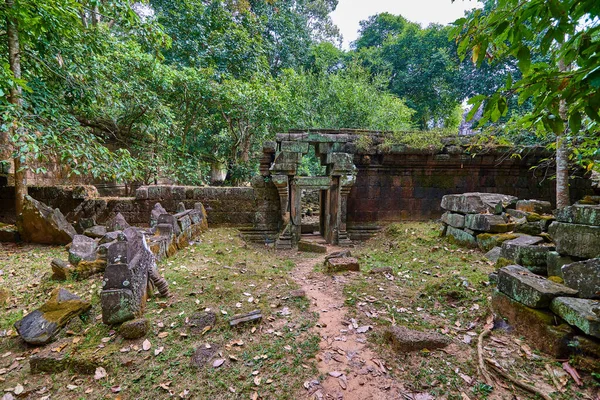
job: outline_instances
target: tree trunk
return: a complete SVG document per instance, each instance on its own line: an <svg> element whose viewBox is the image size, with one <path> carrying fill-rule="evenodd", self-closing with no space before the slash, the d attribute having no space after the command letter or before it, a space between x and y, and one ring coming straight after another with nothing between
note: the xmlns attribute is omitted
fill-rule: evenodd
<svg viewBox="0 0 600 400"><path fill-rule="evenodd" d="M570 152L567 141L568 128L567 107L565 99L561 99L559 106L559 114L565 125L565 129L561 134L557 135L556 150L556 208L563 208L570 205L569 176L569 156ZM568 67L565 65L564 60L559 60L559 70L563 72L568 70Z"/></svg>
<svg viewBox="0 0 600 400"><path fill-rule="evenodd" d="M8 11L7 24L8 54L10 69L15 79L21 79L21 74L20 51L18 25L17 19L11 16L11 12L14 12L14 0L6 0L5 4ZM15 201L16 215L19 215L22 211L24 200L27 193L27 180L26 171L21 162L21 158L18 156L14 158L15 190ZM22 88L17 84L12 84L8 100L19 109L22 107ZM9 134L12 138L19 130L17 122L13 121L9 130Z"/></svg>

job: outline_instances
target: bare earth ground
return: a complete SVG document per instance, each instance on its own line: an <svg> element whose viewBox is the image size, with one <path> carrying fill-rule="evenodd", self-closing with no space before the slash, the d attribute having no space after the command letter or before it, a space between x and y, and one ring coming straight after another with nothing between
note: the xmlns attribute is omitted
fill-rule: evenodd
<svg viewBox="0 0 600 400"><path fill-rule="evenodd" d="M0 245L0 395L30 399L144 399L167 398L224 399L463 399L536 399L500 377L489 387L477 372L477 338L488 318L491 289L486 275L493 270L478 251L466 251L439 239L435 223L410 223L390 226L384 234L351 250L361 263L361 273L325 274L322 269L323 255L292 252L276 252L269 248L244 244L233 229L211 229L196 243L159 265L174 295L169 300L153 298L147 303L145 316L152 322L147 338L151 347L144 351L142 340L128 341L100 322L99 275L83 281L54 282L50 278L50 259L67 255L61 247ZM28 358L38 350L23 343L12 328L12 324L26 313L43 304L52 289L60 285L92 301L92 311L81 319L75 319L61 333L82 356L99 357L108 373L99 379L69 371L52 374L30 375ZM584 383L580 388L562 369L561 363L531 349L524 339L503 330L496 330L485 340L484 355L497 361L514 377L535 386L555 399L598 399L600 382L586 371L580 371ZM396 354L384 339L383 333L389 325L403 325L414 329L436 331L450 336L454 343L442 350ZM209 309L219 314L216 326L205 334L194 333L189 324L194 314ZM227 323L231 315L262 309L262 323L231 330ZM200 368L191 364L194 352L198 348L212 351ZM392 273L372 275L368 272L377 267L392 267ZM304 288L307 298L291 298L290 290ZM225 360L218 368L212 365L218 360Z"/></svg>

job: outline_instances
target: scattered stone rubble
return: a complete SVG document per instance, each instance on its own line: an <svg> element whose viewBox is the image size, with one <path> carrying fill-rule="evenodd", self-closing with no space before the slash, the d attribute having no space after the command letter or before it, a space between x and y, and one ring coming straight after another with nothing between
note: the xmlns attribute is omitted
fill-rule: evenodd
<svg viewBox="0 0 600 400"><path fill-rule="evenodd" d="M21 239L27 242L46 244L64 245L70 243L77 232L58 209L54 209L26 195L22 213L18 217L17 224Z"/></svg>
<svg viewBox="0 0 600 400"><path fill-rule="evenodd" d="M570 355L597 357L600 349L600 198L589 196L577 204L552 212L550 203L533 200L524 201L508 196L493 194L467 193L463 195L444 196L442 206L447 212L442 216L443 233L459 244L480 248L500 268L497 274L497 289L492 298L492 304L496 313L508 320L518 333L528 338L536 348L557 357L566 357ZM600 367L597 360L586 365L597 373Z"/></svg>

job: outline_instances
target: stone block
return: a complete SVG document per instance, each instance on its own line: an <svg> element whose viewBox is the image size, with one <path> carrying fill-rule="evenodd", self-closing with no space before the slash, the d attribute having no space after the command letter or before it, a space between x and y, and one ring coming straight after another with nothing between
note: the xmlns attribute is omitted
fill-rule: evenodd
<svg viewBox="0 0 600 400"><path fill-rule="evenodd" d="M552 213L552 207L551 203L547 201L533 200L519 200L516 204L516 210L526 212L531 212L541 214Z"/></svg>
<svg viewBox="0 0 600 400"><path fill-rule="evenodd" d="M143 318L136 319L124 322L119 328L119 332L123 338L131 340L138 339L146 335L150 328L150 323L147 319Z"/></svg>
<svg viewBox="0 0 600 400"><path fill-rule="evenodd" d="M492 262L497 262L500 257L501 252L501 248L499 247L494 247L485 254L485 257Z"/></svg>
<svg viewBox="0 0 600 400"><path fill-rule="evenodd" d="M147 187L148 199L151 200L160 200L161 198L161 187L159 186L149 186Z"/></svg>
<svg viewBox="0 0 600 400"><path fill-rule="evenodd" d="M18 233L17 227L13 225L2 225L0 222L0 242L8 242L15 243L19 241L20 237Z"/></svg>
<svg viewBox="0 0 600 400"><path fill-rule="evenodd" d="M90 308L90 303L73 294L62 288L58 288L53 291L49 300L43 305L15 323L15 327L23 340L30 344L39 345L49 343L70 320L86 311Z"/></svg>
<svg viewBox="0 0 600 400"><path fill-rule="evenodd" d="M470 247L474 248L477 247L477 241L475 236L464 231L450 226L448 226L446 231L446 235L450 240L450 241L462 246Z"/></svg>
<svg viewBox="0 0 600 400"><path fill-rule="evenodd" d="M456 228L464 228L465 224L465 215L449 212L445 212L441 217L441 221L448 225L449 225Z"/></svg>
<svg viewBox="0 0 600 400"><path fill-rule="evenodd" d="M69 263L76 267L81 261L92 261L96 260L97 241L87 236L81 235L75 235L72 243L69 249Z"/></svg>
<svg viewBox="0 0 600 400"><path fill-rule="evenodd" d="M570 324L578 328L586 334L600 339L600 301L585 299L566 297L557 297L552 302L550 308L555 313Z"/></svg>
<svg viewBox="0 0 600 400"><path fill-rule="evenodd" d="M551 311L530 308L516 301L496 290L493 294L491 304L494 312L506 320L514 329L517 334L525 337L532 347L538 350L557 358L563 358L568 356L571 351L569 344L575 332L570 326L559 320Z"/></svg>
<svg viewBox="0 0 600 400"><path fill-rule="evenodd" d="M106 235L107 231L106 227L101 225L95 225L85 230L83 234L93 239L97 239L102 238Z"/></svg>
<svg viewBox="0 0 600 400"><path fill-rule="evenodd" d="M525 235L522 235L517 238L502 242L502 253L501 257L507 259L516 261L518 254L519 249L524 246L530 246L540 244L545 240L542 237Z"/></svg>
<svg viewBox="0 0 600 400"><path fill-rule="evenodd" d="M556 245L556 249L559 253L586 259L600 257L600 226L594 226L574 224L559 222L553 222L549 228L549 233L553 239Z"/></svg>
<svg viewBox="0 0 600 400"><path fill-rule="evenodd" d="M579 297L589 299L600 299L600 258L595 258L569 264L562 266L562 274L565 284L570 287L579 291Z"/></svg>
<svg viewBox="0 0 600 400"><path fill-rule="evenodd" d="M22 240L33 243L46 244L65 245L71 242L73 238L77 233L72 225L66 219L62 213L58 208L53 209L45 204L34 199L30 196L25 196L22 213L17 218L17 226Z"/></svg>
<svg viewBox="0 0 600 400"><path fill-rule="evenodd" d="M555 251L550 251L547 255L547 274L549 277L552 276L563 278L562 266L575 262L575 260L568 256L564 256Z"/></svg>
<svg viewBox="0 0 600 400"><path fill-rule="evenodd" d="M556 220L560 222L575 224L579 224L595 226L600 226L600 205L574 205L559 209L556 212Z"/></svg>
<svg viewBox="0 0 600 400"><path fill-rule="evenodd" d="M432 332L425 332L408 329L407 327L401 326L394 326L387 328L384 336L391 344L393 349L397 352L403 354L409 352L424 350L424 349L433 350L446 347L451 343L451 339L448 337L438 333Z"/></svg>
<svg viewBox="0 0 600 400"><path fill-rule="evenodd" d="M465 218L465 227L476 231L494 233L505 233L511 231L515 226L515 224L511 224L506 222L505 218L500 215L486 214L468 214Z"/></svg>
<svg viewBox="0 0 600 400"><path fill-rule="evenodd" d="M157 225L159 216L163 214L167 214L167 212L164 208L160 203L156 203L151 211L150 220L150 227L154 227Z"/></svg>
<svg viewBox="0 0 600 400"><path fill-rule="evenodd" d="M122 231L130 227L130 224L126 221L124 216L119 212L105 223L106 227L106 230L110 232L115 231Z"/></svg>
<svg viewBox="0 0 600 400"><path fill-rule="evenodd" d="M325 261L325 266L327 271L330 272L355 271L360 271L359 263L357 259L353 257L341 257L339 258L332 258Z"/></svg>
<svg viewBox="0 0 600 400"><path fill-rule="evenodd" d="M82 353L73 342L73 338L65 338L58 341L54 344L40 349L40 351L34 354L29 358L30 370L32 374L44 373L55 374L67 370L81 374L94 374L96 369L101 366L106 366L100 355L96 355L91 352Z"/></svg>
<svg viewBox="0 0 600 400"><path fill-rule="evenodd" d="M300 240L298 243L298 250L301 251L307 252L322 253L326 253L328 248L324 245L309 241L305 240Z"/></svg>
<svg viewBox="0 0 600 400"><path fill-rule="evenodd" d="M143 186L136 189L135 196L135 198L138 200L147 200L148 198L148 187Z"/></svg>
<svg viewBox="0 0 600 400"><path fill-rule="evenodd" d="M577 291L566 286L556 283L532 273L527 269L523 267L515 265L511 265L500 269L498 273L498 290L513 299L529 307L536 308L547 308L550 304L553 298L561 296L577 296Z"/></svg>
<svg viewBox="0 0 600 400"><path fill-rule="evenodd" d="M489 193L463 193L465 194L445 195L442 199L441 206L444 210L466 214L474 214L484 213L501 214L505 206L518 198L508 195Z"/></svg>

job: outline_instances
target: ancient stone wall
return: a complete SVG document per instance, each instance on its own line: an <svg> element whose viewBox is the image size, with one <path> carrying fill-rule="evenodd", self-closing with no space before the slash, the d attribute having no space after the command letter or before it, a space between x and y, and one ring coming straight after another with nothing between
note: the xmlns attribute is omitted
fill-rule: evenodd
<svg viewBox="0 0 600 400"><path fill-rule="evenodd" d="M159 201L168 213L175 213L180 202L188 209L193 209L196 202L200 202L206 207L209 226L233 226L243 228L260 227L257 233L261 238L271 231L276 231L278 226L279 206L277 191L273 184L259 176L252 187L197 187L175 186L145 186L137 189L134 197L100 197L93 186L56 187L30 187L29 192L32 197L54 208L59 208L69 221L74 222L80 216L95 218L99 225L120 212L131 225L148 225L152 208ZM0 187L0 222L15 223L14 200L14 187ZM75 212L79 205L79 213Z"/></svg>
<svg viewBox="0 0 600 400"><path fill-rule="evenodd" d="M530 148L523 152L520 157L510 157L510 149L498 149L484 153L470 154L468 148L449 144L439 151L420 151L398 148L387 152L355 153L354 163L358 169L356 181L349 194L347 209L348 232L355 240L368 236L377 227L387 223L405 220L423 220L439 218L442 213L440 203L443 195L471 192L503 193L521 198L546 200L555 205L555 182L550 178L554 173L553 169L540 168L531 170L549 155L544 148ZM591 180L573 177L571 181L571 197L574 202L592 192Z"/></svg>

